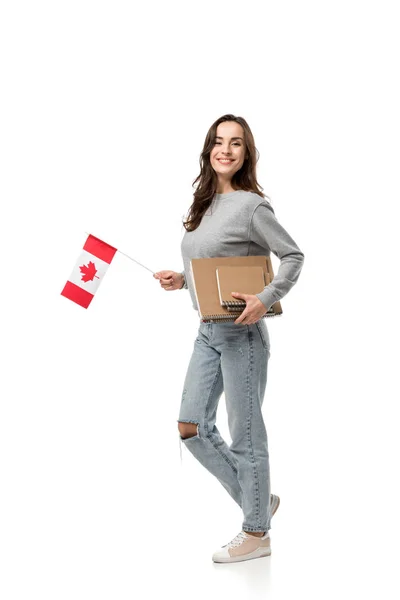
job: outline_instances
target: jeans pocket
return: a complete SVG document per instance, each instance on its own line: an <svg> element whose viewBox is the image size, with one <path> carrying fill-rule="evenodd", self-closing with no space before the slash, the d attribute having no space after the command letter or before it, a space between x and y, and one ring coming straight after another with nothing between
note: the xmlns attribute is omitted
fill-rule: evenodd
<svg viewBox="0 0 400 600"><path fill-rule="evenodd" d="M256 322L256 326L260 336L264 349L270 352L270 345L268 332L263 331L263 326L260 322Z"/></svg>

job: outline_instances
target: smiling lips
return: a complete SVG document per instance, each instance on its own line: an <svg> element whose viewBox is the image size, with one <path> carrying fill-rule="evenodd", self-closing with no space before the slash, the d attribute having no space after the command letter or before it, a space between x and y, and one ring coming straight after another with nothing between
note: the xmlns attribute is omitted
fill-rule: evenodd
<svg viewBox="0 0 400 600"><path fill-rule="evenodd" d="M218 161L222 164L229 164L234 161L233 160L233 159L218 159Z"/></svg>

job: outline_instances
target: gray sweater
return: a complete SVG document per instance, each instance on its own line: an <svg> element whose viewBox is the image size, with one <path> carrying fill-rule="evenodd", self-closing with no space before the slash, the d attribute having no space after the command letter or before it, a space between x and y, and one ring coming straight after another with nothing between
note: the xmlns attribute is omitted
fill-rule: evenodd
<svg viewBox="0 0 400 600"><path fill-rule="evenodd" d="M279 268L272 282L256 295L267 309L275 302L282 299L298 280L304 261L304 255L293 239L277 220L274 210L269 201L253 192L238 190L234 192L214 195L212 203L204 215L198 228L192 232L185 231L181 244L181 251L184 268L185 283L184 288L189 290L194 310L198 310L196 299L190 272L190 259L195 258L209 258L214 257L260 255L269 256L271 251L280 259Z"/></svg>

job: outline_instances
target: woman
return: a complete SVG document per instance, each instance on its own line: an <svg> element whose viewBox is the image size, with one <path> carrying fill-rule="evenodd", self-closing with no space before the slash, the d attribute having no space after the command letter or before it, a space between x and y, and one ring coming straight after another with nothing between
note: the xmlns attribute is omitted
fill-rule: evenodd
<svg viewBox="0 0 400 600"><path fill-rule="evenodd" d="M194 310L198 309L190 273L190 259L203 257L260 255L269 256L271 250L280 260L279 269L272 282L256 295L232 293L233 297L245 300L247 306L234 322L200 323L184 384L178 423L179 438L204 467L214 475L243 510L242 531L212 556L214 562L235 562L269 555L271 519L279 504L279 497L270 493L270 478L267 434L261 410L267 381L267 368L270 355L270 340L265 318L261 318L273 303L283 298L297 281L303 265L304 255L285 229L278 223L272 206L261 191L256 179L257 152L250 128L243 118L228 114L219 118L208 130L201 158L201 171L194 184L199 181L185 226L186 231L181 243L184 271L180 273L166 270L154 274L166 291L185 288L189 290ZM224 391L232 443L229 447L222 438L215 423L218 403Z"/></svg>

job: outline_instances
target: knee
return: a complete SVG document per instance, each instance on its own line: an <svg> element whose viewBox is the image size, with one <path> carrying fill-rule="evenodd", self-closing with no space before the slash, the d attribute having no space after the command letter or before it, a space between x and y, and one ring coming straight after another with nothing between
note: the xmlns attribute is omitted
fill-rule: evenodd
<svg viewBox="0 0 400 600"><path fill-rule="evenodd" d="M185 438L192 437L198 434L198 425L195 423L178 422L178 428L182 438Z"/></svg>

